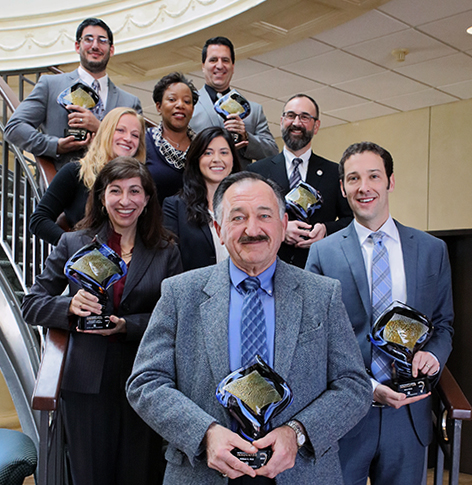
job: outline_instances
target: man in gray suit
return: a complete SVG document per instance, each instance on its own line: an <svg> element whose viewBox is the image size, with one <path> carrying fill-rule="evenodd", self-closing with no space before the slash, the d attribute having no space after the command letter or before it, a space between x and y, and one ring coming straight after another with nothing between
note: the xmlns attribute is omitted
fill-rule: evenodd
<svg viewBox="0 0 472 485"><path fill-rule="evenodd" d="M342 303L339 283L331 279L319 277L287 264L276 258L287 227L284 200L276 185L258 174L241 172L228 177L219 185L214 198L215 224L221 243L226 245L231 258L220 264L188 272L163 282L161 298L157 304L139 349L132 374L127 383L128 399L140 416L168 441L165 484L197 484L208 485L228 483L233 484L274 484L276 476L278 485L300 483L341 484L342 480L337 451L337 441L361 419L370 405L372 390L352 330ZM222 379L242 365L244 344L243 321L246 280L257 281L257 294L265 329L262 333L268 364L290 384L294 397L293 403L272 420L273 429L263 438L250 443L231 430L233 424L228 412L216 399L215 390ZM230 453L235 447L249 454L267 447L272 447L273 456L265 466L255 471Z"/></svg>
<svg viewBox="0 0 472 485"><path fill-rule="evenodd" d="M5 140L37 156L46 156L52 158L57 169L72 159L81 158L90 142L93 133L97 131L101 120L105 114L117 107L130 107L142 113L141 103L138 98L116 87L107 76L106 69L109 59L114 53L113 34L106 23L96 18L88 18L79 25L76 32L75 50L80 55L80 65L78 69L70 73L42 76L31 93L16 109L5 128ZM58 95L79 80L90 86L97 81L101 105L96 113L79 106L70 105L69 112L57 103ZM74 136L65 136L64 130L68 128L88 129L89 133L84 141L75 140Z"/></svg>
<svg viewBox="0 0 472 485"><path fill-rule="evenodd" d="M261 106L255 102L249 101L251 109L251 114L243 120L236 114L232 115L225 121L214 111L214 104L220 96L226 94L231 90L230 85L234 71L235 55L232 42L225 37L215 37L206 41L202 51L202 68L205 79L205 85L199 92L199 101L196 105L190 125L194 131L198 133L205 128L212 126L221 126L240 136L241 140L237 145L239 157L243 170L253 161L277 154L278 148L274 139L269 129L267 121Z"/></svg>
<svg viewBox="0 0 472 485"><path fill-rule="evenodd" d="M341 283L343 299L362 352L366 368L372 370L375 401L365 418L351 431L340 440L340 457L345 485L364 484L369 476L373 484L401 485L422 483L426 449L432 438L431 399L429 394L407 398L405 394L394 391L389 385L391 378L390 362L386 362L386 374L376 367L379 358L366 338L377 316L380 296L385 297L385 306L395 300L406 303L431 319L434 326L434 333L422 351L417 352L413 360L413 375L420 373L431 377L434 384L451 351L453 310L450 267L445 243L421 231L404 226L391 218L389 211L389 195L394 189L393 160L389 152L374 143L362 142L350 146L344 153L340 162L341 188L353 211L355 219L348 227L311 246L306 268L315 273L338 279ZM377 263L384 253L385 259L384 272L387 292L380 290Z"/></svg>

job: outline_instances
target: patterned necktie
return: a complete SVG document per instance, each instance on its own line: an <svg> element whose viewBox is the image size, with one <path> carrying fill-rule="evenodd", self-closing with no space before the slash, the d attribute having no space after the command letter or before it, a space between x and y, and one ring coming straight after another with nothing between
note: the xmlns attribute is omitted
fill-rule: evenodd
<svg viewBox="0 0 472 485"><path fill-rule="evenodd" d="M102 121L104 114L105 108L102 100L100 94L101 89L99 81L95 78L91 86L99 96L99 101L93 109L91 110L97 118L98 120Z"/></svg>
<svg viewBox="0 0 472 485"><path fill-rule="evenodd" d="M304 161L300 158L295 158L292 160L293 168L294 166L292 173L291 173L289 182L290 186L290 190L298 186L299 182L301 181L301 177L299 169L299 165Z"/></svg>
<svg viewBox="0 0 472 485"><path fill-rule="evenodd" d="M383 241L386 233L380 232L371 233L369 237L373 240L374 244L372 259L372 296L373 324L377 319L392 301L392 287L388 253ZM372 358L371 367L372 373L376 380L382 383L391 379L391 367L392 359L374 346L372 348Z"/></svg>
<svg viewBox="0 0 472 485"><path fill-rule="evenodd" d="M251 362L257 353L267 362L268 352L267 348L265 315L262 303L257 291L260 287L260 282L258 278L254 277L249 277L242 281L239 286L244 293L244 297L242 309L241 328L241 365L245 366Z"/></svg>

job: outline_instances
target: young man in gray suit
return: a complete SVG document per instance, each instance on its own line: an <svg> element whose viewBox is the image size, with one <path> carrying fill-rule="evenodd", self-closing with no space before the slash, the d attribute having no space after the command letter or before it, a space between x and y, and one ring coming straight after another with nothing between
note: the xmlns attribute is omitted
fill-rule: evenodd
<svg viewBox="0 0 472 485"><path fill-rule="evenodd" d="M389 387L391 372L388 362L385 374L376 370L378 358L367 337L376 318L381 295L385 306L395 300L406 303L431 319L434 326L434 333L422 351L417 352L413 360L413 377L420 373L430 376L434 384L451 351L453 310L450 267L445 243L421 231L402 225L391 218L389 211L389 195L394 189L393 160L389 152L374 143L362 142L350 146L343 154L340 164L341 187L354 213L354 221L346 228L312 245L306 267L311 272L336 278L341 282L343 299L362 352L366 368L371 369L373 375L374 401L366 417L350 432L340 440L340 457L345 485L364 484L369 476L372 484L387 484L391 485L420 484L425 470L425 451L432 438L431 399L429 393L409 398ZM378 264L384 255L387 262L382 269L388 283L381 292L378 284Z"/></svg>
<svg viewBox="0 0 472 485"><path fill-rule="evenodd" d="M220 95L224 95L231 90L230 85L234 71L235 55L232 42L225 37L215 37L206 41L202 51L202 69L205 79L205 85L199 92L199 101L196 105L190 125L194 131L198 133L205 128L212 126L219 126L224 127L233 133L240 135L241 140L236 146L239 150L238 154L243 170L247 167L251 162L277 153L278 149L275 141L269 129L267 121L261 106L255 102L249 101L251 109L251 114L243 120L237 115L230 115L225 122L214 110L214 104Z"/></svg>
<svg viewBox="0 0 472 485"><path fill-rule="evenodd" d="M227 177L220 185L214 197L215 225L222 244L226 245L231 258L220 264L188 272L179 277L167 279L162 286L162 296L155 309L139 349L132 374L127 383L128 399L140 416L168 441L165 484L270 484L285 485L316 483L325 484L342 484L336 441L360 420L370 406L372 391L353 332L342 303L339 282L316 276L283 262L277 258L277 252L284 237L287 224L284 201L275 184L258 174L242 172ZM215 390L222 379L241 366L245 352L242 310L246 280L252 278L259 285L256 291L264 324L263 338L268 364L287 381L293 391L294 403L272 420L273 429L264 437L251 443L232 431L232 421L228 412L216 399ZM235 447L249 454L267 447L272 447L273 455L265 466L255 471L230 453Z"/></svg>
<svg viewBox="0 0 472 485"><path fill-rule="evenodd" d="M140 99L116 87L107 76L106 69L109 59L114 54L113 33L105 22L96 18L88 18L79 25L76 32L75 50L80 55L80 65L78 69L70 73L42 76L31 93L16 109L5 128L5 140L37 156L46 156L52 158L57 169L72 159L80 159L90 142L92 134L97 131L101 120L108 112L117 107L130 107L142 113ZM58 95L79 80L94 88L100 96L101 104L96 113L79 106L69 106L69 112L57 103ZM68 128L87 129L90 133L84 141L78 141L72 136L65 137L64 130ZM96 79L99 88L92 86Z"/></svg>

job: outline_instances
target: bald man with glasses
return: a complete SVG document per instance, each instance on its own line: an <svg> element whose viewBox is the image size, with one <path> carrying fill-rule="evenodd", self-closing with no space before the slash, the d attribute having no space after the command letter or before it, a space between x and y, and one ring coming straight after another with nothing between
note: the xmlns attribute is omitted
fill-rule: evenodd
<svg viewBox="0 0 472 485"><path fill-rule="evenodd" d="M93 135L98 129L100 122L107 113L117 107L130 107L141 113L142 111L140 99L116 87L108 77L106 70L110 57L114 55L113 32L103 20L95 18L87 18L78 27L76 33L75 49L80 57L80 65L78 69L70 73L42 76L31 93L17 108L5 128L5 140L37 156L44 156L52 158L57 170L72 159L79 159L84 155ZM69 112L57 103L58 95L79 80L93 88L99 95L100 101L93 111L77 106L70 106ZM68 128L86 129L90 132L85 140L77 140L72 136L65 136L64 130Z"/></svg>
<svg viewBox="0 0 472 485"><path fill-rule="evenodd" d="M304 268L310 246L315 242L347 226L353 218L351 209L341 194L337 164L315 154L311 150L312 139L317 133L320 127L319 108L315 100L306 94L296 94L289 99L285 105L280 124L284 145L283 151L275 156L266 158L248 166L248 170L258 173L276 182L286 194L301 181L308 183L320 192L323 198L323 206L315 211L308 223L295 220L289 220L284 242L279 251L280 258L289 263Z"/></svg>

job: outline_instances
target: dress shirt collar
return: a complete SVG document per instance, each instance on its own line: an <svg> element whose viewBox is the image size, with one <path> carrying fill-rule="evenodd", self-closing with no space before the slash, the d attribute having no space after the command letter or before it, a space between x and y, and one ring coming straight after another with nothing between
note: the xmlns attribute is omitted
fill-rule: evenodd
<svg viewBox="0 0 472 485"><path fill-rule="evenodd" d="M205 88L213 103L214 103L217 101L218 97L218 93L215 89L210 86L206 84L205 83ZM220 93L223 95L224 95L230 92L231 90L231 88L227 88L227 89Z"/></svg>
<svg viewBox="0 0 472 485"><path fill-rule="evenodd" d="M275 272L276 264L276 260L272 265L256 277L260 280L261 289L265 291L269 296L273 296L273 277ZM249 276L243 271L236 267L229 257L229 269L231 282L236 289L241 293L239 286L239 284Z"/></svg>
<svg viewBox="0 0 472 485"><path fill-rule="evenodd" d="M87 85L92 86L92 84L95 79L93 76L80 66L79 65L78 71L80 79L86 83ZM108 87L108 76L109 75L105 74L106 75L98 79L102 93L105 89L109 88Z"/></svg>
<svg viewBox="0 0 472 485"><path fill-rule="evenodd" d="M283 152L285 159L287 178L290 179L291 174L294 169L293 163L293 159L300 158L302 161L298 167L302 180L306 181L309 163L310 158L312 153L310 148L304 153L297 157L289 150L284 145Z"/></svg>
<svg viewBox="0 0 472 485"><path fill-rule="evenodd" d="M369 237L372 232L376 232L380 231L384 232L387 236L397 242L401 242L400 241L399 235L397 227L394 222L390 214L387 220L381 227L378 231L373 231L358 223L356 219L354 219L354 225L361 247L369 240L370 241Z"/></svg>

